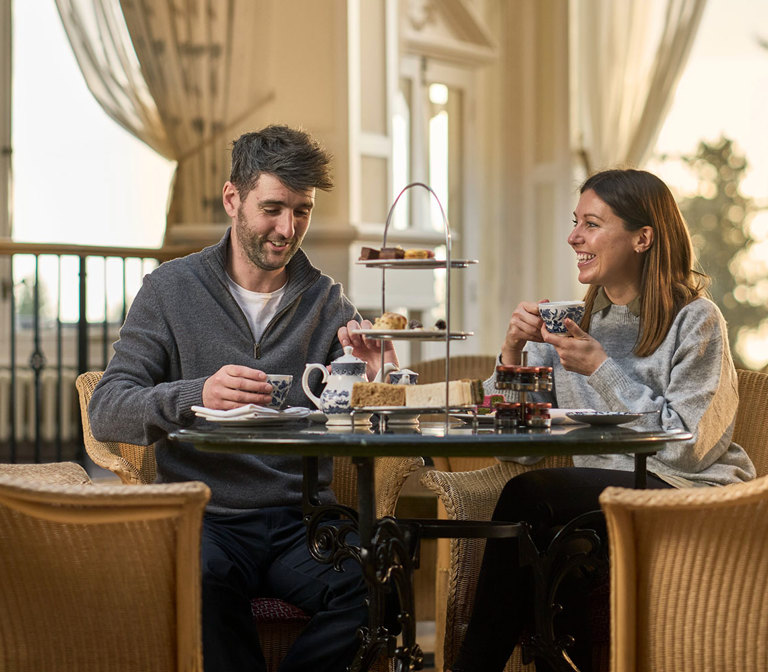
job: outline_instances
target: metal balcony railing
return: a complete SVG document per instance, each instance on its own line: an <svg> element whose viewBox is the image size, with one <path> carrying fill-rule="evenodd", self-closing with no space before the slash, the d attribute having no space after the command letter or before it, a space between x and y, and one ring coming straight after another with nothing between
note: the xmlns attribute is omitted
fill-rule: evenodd
<svg viewBox="0 0 768 672"><path fill-rule="evenodd" d="M144 275L163 261L190 253L195 249L180 247L160 249L25 243L0 240L0 462L40 462L70 460L85 463L79 405L74 385L76 375L87 370L105 368L111 357L112 345Z"/></svg>

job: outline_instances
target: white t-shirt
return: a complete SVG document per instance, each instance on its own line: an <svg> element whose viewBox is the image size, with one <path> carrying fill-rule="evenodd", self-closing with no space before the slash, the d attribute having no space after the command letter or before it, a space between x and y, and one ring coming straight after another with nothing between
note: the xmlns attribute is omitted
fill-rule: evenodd
<svg viewBox="0 0 768 672"><path fill-rule="evenodd" d="M253 334L254 342L258 342L265 328L277 311L278 306L285 290L286 285L271 293L264 293L247 290L236 283L227 275L228 284L230 291L246 316Z"/></svg>

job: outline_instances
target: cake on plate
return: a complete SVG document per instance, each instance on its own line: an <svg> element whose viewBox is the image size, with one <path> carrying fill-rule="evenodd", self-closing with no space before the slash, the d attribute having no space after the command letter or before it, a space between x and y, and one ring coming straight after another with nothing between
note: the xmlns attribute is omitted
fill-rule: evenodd
<svg viewBox="0 0 768 672"><path fill-rule="evenodd" d="M404 406L406 397L405 389L412 386L372 382L355 382L353 386L350 404L353 408L366 407L397 406Z"/></svg>

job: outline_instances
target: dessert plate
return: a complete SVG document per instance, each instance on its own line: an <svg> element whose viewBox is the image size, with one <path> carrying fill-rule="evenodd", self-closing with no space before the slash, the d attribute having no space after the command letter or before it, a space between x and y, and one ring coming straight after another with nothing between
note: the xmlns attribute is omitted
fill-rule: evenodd
<svg viewBox="0 0 768 672"><path fill-rule="evenodd" d="M446 337L446 330L428 329L422 328L418 329L385 330L379 329L351 329L349 333L363 335L370 338L388 340L444 340ZM450 340L464 340L473 335L473 332L450 332Z"/></svg>
<svg viewBox="0 0 768 672"><path fill-rule="evenodd" d="M420 410L402 406L381 406L379 407L364 407L363 411L377 414L378 416L386 415L389 424L415 424L419 422Z"/></svg>
<svg viewBox="0 0 768 672"><path fill-rule="evenodd" d="M484 414L477 414L477 418L478 424L485 425L493 424L495 420L495 412ZM451 417L456 418L468 424L472 424L475 417L475 415L471 413L451 413Z"/></svg>
<svg viewBox="0 0 768 672"><path fill-rule="evenodd" d="M350 413L334 413L326 414L327 418L326 423L327 426L346 427L352 427L350 426L361 427L370 426L370 419L371 413L367 412L356 412L354 416Z"/></svg>
<svg viewBox="0 0 768 672"><path fill-rule="evenodd" d="M579 422L595 425L618 425L630 422L638 419L648 412L622 412L600 411L591 411L589 412L581 411L566 412L567 417Z"/></svg>
<svg viewBox="0 0 768 672"><path fill-rule="evenodd" d="M422 269L446 268L446 259L379 259L357 260L357 264L364 265L368 267L389 268ZM471 264L477 264L478 260L473 260L451 259L451 268L464 268Z"/></svg>
<svg viewBox="0 0 768 672"><path fill-rule="evenodd" d="M596 410L587 408L569 409L557 408L553 408L549 410L552 425L559 424L573 424L579 422L586 422L584 421L571 418L571 414L579 414L583 413L590 414L594 414Z"/></svg>
<svg viewBox="0 0 768 672"><path fill-rule="evenodd" d="M578 422L583 422L580 420L575 420L570 418L570 413L583 413L592 414L596 412L591 409L568 409L552 408L550 411L551 425L566 424L574 424ZM492 412L487 414L477 414L478 424L493 424L496 413ZM451 416L471 424L474 416L470 413L455 413Z"/></svg>

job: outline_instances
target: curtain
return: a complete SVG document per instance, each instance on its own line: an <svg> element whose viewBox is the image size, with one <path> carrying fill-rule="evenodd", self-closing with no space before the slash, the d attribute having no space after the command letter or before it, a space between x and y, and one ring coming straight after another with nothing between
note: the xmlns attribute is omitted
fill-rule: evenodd
<svg viewBox="0 0 768 672"><path fill-rule="evenodd" d="M572 4L572 62L573 146L578 148L585 172L616 166L641 166L648 158L660 131L695 38L706 0L575 0Z"/></svg>
<svg viewBox="0 0 768 672"><path fill-rule="evenodd" d="M87 84L99 103L114 120L168 159L178 162L168 205L165 243L190 242L190 238L215 239L227 219L221 203L221 187L228 177L231 141L250 128L254 113L272 99L268 77L269 31L268 2L253 0L56 0L62 21Z"/></svg>

